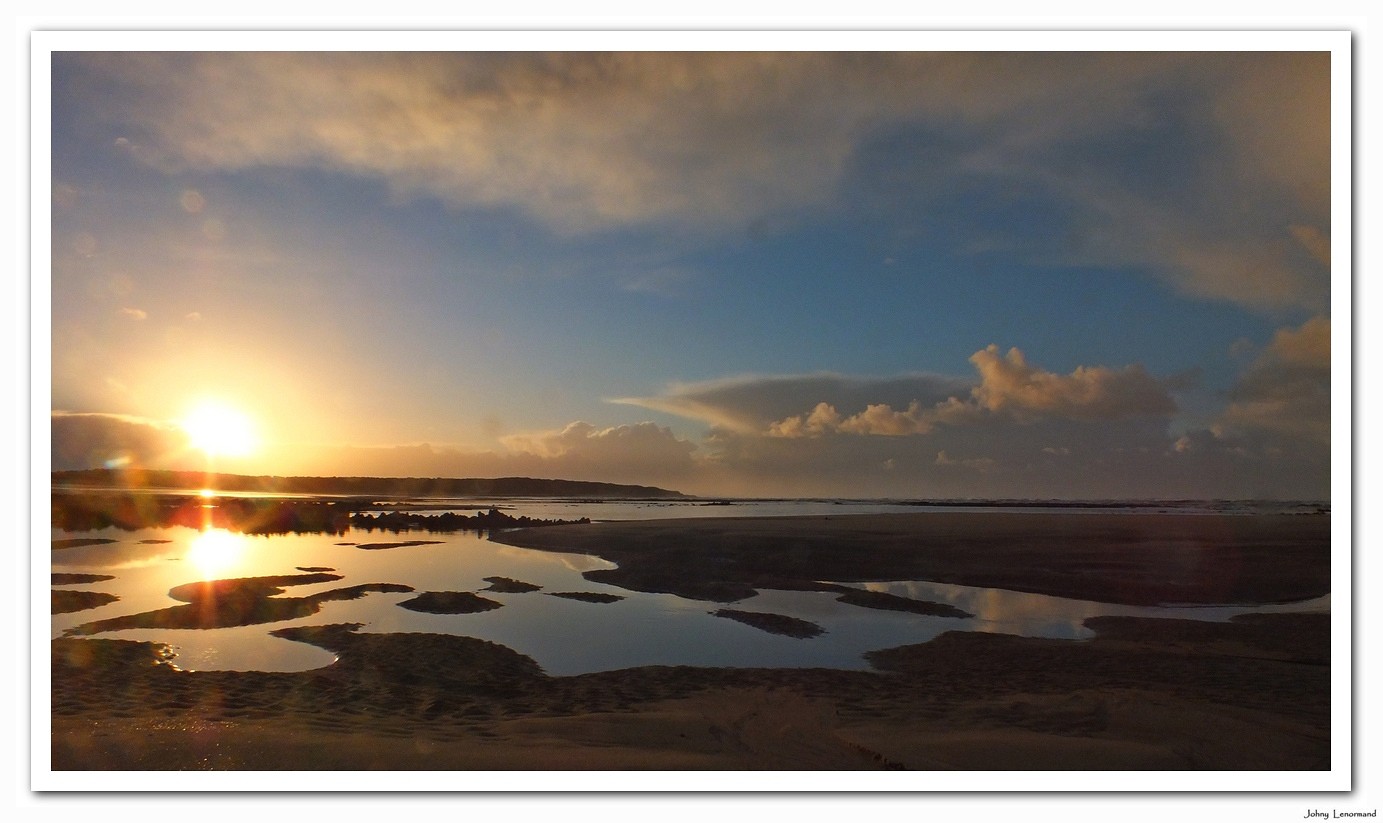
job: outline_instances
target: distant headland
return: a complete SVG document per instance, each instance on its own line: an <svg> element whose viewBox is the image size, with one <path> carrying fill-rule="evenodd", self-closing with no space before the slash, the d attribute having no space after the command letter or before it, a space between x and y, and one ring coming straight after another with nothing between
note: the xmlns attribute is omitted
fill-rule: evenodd
<svg viewBox="0 0 1383 823"><path fill-rule="evenodd" d="M689 497L681 492L656 487L587 481L519 477L477 478L304 477L256 476L215 473L213 481L216 491L295 495L299 494L318 495L413 497L530 497L622 499L679 499ZM201 490L209 485L208 474L201 472L164 470L89 469L51 472L53 487L179 490Z"/></svg>

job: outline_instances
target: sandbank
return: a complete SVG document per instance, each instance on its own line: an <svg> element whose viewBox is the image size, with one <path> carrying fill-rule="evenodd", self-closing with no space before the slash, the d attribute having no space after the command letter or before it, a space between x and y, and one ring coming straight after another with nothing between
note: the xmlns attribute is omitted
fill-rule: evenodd
<svg viewBox="0 0 1383 823"><path fill-rule="evenodd" d="M715 616L735 620L768 633L801 639L807 639L818 636L825 631L822 627L810 621L772 613L756 612L721 608L711 613Z"/></svg>
<svg viewBox="0 0 1383 823"><path fill-rule="evenodd" d="M470 592L436 591L421 592L416 597L399 603L400 607L415 611L439 614L471 614L501 608L503 604Z"/></svg>
<svg viewBox="0 0 1383 823"><path fill-rule="evenodd" d="M158 644L72 636L52 641L52 763L54 770L187 769L291 770L610 769L1320 770L1330 768L1330 615L1256 614L1221 623L1141 618L1091 618L1092 641L1066 641L953 631L923 643L870 652L870 671L653 666L564 677L549 676L530 658L494 643L450 635L369 633L353 625L284 628L275 635L328 648L339 658L327 668L295 673L177 671ZM504 542L557 551L590 552L621 565L587 577L637 590L721 596L746 589L899 579L927 579L1121 602L1284 602L1329 592L1329 517L1276 518L1155 515L925 515L623 523L555 527L497 535Z"/></svg>
<svg viewBox="0 0 1383 823"><path fill-rule="evenodd" d="M491 540L532 549L592 554L617 564L619 568L586 572L587 579L641 591L671 593L693 599L730 603L753 595L757 589L825 588L819 583L916 580L1012 590L1126 605L1287 603L1318 597L1331 592L1329 515L1226 515L1027 513L1002 511L766 518L728 518L607 522L492 533Z"/></svg>
<svg viewBox="0 0 1383 823"><path fill-rule="evenodd" d="M876 671L648 667L568 677L547 677L529 658L486 641L443 635L374 635L339 626L282 630L281 636L317 643L340 655L330 668L300 673L181 672L162 664L156 644L100 640L53 640L53 769L199 769L300 770L333 769L997 769L1236 769L1307 770L1329 768L1329 666L1235 636L1250 620L1208 625L1206 645L1100 637L1087 643L953 632L928 643L875 653ZM1320 615L1272 615L1270 630L1254 634L1268 643L1281 631L1328 640L1328 618ZM1142 632L1157 635L1159 621L1137 620Z"/></svg>

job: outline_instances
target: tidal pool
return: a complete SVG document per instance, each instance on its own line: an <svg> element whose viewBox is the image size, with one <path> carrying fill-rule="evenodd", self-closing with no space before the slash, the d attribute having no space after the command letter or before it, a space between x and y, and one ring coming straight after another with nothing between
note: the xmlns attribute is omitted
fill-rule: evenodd
<svg viewBox="0 0 1383 823"><path fill-rule="evenodd" d="M88 636L161 642L174 647L174 666L191 670L303 671L329 665L335 656L320 648L271 636L270 631L291 626L360 623L365 633L424 632L464 635L496 642L533 658L552 676L648 665L868 668L864 652L930 640L945 631L961 630L1076 639L1090 636L1081 621L1100 614L1220 620L1253 611L1329 611L1329 598L1271 607L1128 607L1016 592L913 581L886 581L847 585L911 598L950 604L974 615L968 618L934 617L838 603L834 593L767 590L730 605L631 591L585 580L581 573L613 566L595 556L542 552L500 545L476 533L429 534L416 531L400 535L352 530L343 535L252 535L178 527L134 531L52 532L53 540L104 539L112 542L52 550L52 572L110 575L110 580L53 586L54 590L107 592L120 599L102 606L50 617L53 638L88 623L186 605L168 594L175 587L218 579L338 574L339 578L284 586L279 598L308 598L349 587L389 583L416 591L367 592L353 599L325 600L314 613L292 619L213 629L131 628L97 632ZM400 607L400 603L426 592L476 592L503 607L471 614L433 614ZM726 605L736 610L783 615L819 625L825 632L810 639L778 635L712 613ZM493 576L541 586L537 591L493 591ZM590 602L551 595L576 592L620 597L612 602ZM391 548L361 548L378 543L415 543Z"/></svg>

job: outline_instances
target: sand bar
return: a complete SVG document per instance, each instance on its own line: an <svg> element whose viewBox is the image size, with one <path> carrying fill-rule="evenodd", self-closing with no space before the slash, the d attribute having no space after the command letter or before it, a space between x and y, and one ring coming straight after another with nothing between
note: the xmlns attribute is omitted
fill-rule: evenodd
<svg viewBox="0 0 1383 823"><path fill-rule="evenodd" d="M613 769L1317 770L1330 768L1330 615L1258 613L1223 623L1104 616L1086 621L1096 638L1079 642L950 631L928 642L870 652L867 671L652 666L563 677L548 676L532 659L494 643L452 635L371 633L353 625L293 627L274 634L329 649L339 660L326 668L293 673L177 671L166 664L167 650L153 643L69 637L52 641L52 760L55 770L184 769L292 770ZM617 570L588 573L594 579L634 589L720 595L752 587L812 588L815 580L927 579L1124 602L1266 602L1302 599L1329 592L1329 518L1101 515L926 515L599 524L506 533L501 540L558 551L586 551L621 564Z"/></svg>
<svg viewBox="0 0 1383 823"><path fill-rule="evenodd" d="M340 655L336 665L303 673L180 672L161 664L158 646L124 640L53 640L53 768L64 769L430 769L1080 769L1324 769L1329 767L1329 667L1319 659L1320 640L1328 639L1328 616L1274 615L1204 627L1200 643L1158 640L1160 621L1135 619L1116 637L1074 642L955 632L926 643L876 653L877 671L648 667L567 677L547 677L530 659L490 642L445 635L375 635L340 626L283 630L282 635L321 645ZM1283 636L1314 637L1315 654L1302 658L1274 639Z"/></svg>
<svg viewBox="0 0 1383 823"><path fill-rule="evenodd" d="M1330 593L1330 519L1328 515L1243 516L1239 515L970 513L929 513L824 517L742 518L630 521L552 527L491 534L492 540L526 548L594 554L620 567L586 573L587 579L646 592L667 592L694 599L729 602L750 597L758 588L811 589L814 581L852 582L918 580L1002 589L1127 605L1283 603L1309 599Z"/></svg>

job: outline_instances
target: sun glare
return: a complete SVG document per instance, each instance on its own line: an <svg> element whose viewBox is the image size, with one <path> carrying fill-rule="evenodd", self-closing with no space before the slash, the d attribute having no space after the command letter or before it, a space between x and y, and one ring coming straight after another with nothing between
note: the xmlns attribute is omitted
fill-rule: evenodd
<svg viewBox="0 0 1383 823"><path fill-rule="evenodd" d="M221 529L210 529L201 533L193 540L186 557L197 569L203 580L212 580L224 575L241 561L245 553L246 539L243 535L234 534Z"/></svg>
<svg viewBox="0 0 1383 823"><path fill-rule="evenodd" d="M255 450L257 443L254 427L249 417L237 409L216 401L204 401L192 409L180 422L192 445L210 456L225 456L236 457L248 455Z"/></svg>

